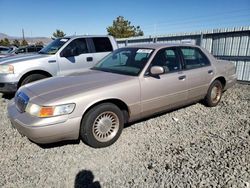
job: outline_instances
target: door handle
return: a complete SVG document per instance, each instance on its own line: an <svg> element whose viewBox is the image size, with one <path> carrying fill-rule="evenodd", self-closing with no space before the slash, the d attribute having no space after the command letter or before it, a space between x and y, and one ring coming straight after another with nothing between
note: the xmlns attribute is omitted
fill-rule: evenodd
<svg viewBox="0 0 250 188"><path fill-rule="evenodd" d="M56 63L56 60L49 60L48 63Z"/></svg>
<svg viewBox="0 0 250 188"><path fill-rule="evenodd" d="M87 57L86 61L87 59L87 62L93 61L93 57Z"/></svg>
<svg viewBox="0 0 250 188"><path fill-rule="evenodd" d="M182 75L184 76L179 76L178 79L181 80L185 80L186 79L186 75Z"/></svg>
<svg viewBox="0 0 250 188"><path fill-rule="evenodd" d="M208 70L208 74L213 74L213 70Z"/></svg>

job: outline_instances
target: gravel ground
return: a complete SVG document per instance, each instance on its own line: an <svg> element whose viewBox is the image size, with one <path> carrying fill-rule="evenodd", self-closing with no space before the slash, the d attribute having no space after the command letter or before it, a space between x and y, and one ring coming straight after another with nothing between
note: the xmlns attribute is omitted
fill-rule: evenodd
<svg viewBox="0 0 250 188"><path fill-rule="evenodd" d="M25 137L21 137L16 130L12 129L6 113L6 107L8 99L0 98L0 187L125 187L221 187L250 188L250 85L237 85L225 92L221 102L217 107L208 108L199 103L134 124L124 129L122 135L115 144L107 148L99 149L93 149L80 142L69 142L53 145L43 148L31 142Z"/></svg>

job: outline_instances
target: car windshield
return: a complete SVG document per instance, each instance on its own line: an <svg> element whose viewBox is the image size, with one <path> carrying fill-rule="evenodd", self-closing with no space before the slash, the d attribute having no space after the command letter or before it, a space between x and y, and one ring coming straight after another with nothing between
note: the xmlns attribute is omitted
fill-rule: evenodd
<svg viewBox="0 0 250 188"><path fill-rule="evenodd" d="M56 39L49 44L41 50L38 52L41 54L48 54L52 55L56 53L69 39L70 38L58 38L60 39Z"/></svg>
<svg viewBox="0 0 250 188"><path fill-rule="evenodd" d="M117 50L110 54L93 67L92 69L121 74L136 76L138 76L146 64L151 55L154 50L153 49L143 48L121 48Z"/></svg>
<svg viewBox="0 0 250 188"><path fill-rule="evenodd" d="M8 48L0 48L0 53L2 54L6 54L11 50Z"/></svg>

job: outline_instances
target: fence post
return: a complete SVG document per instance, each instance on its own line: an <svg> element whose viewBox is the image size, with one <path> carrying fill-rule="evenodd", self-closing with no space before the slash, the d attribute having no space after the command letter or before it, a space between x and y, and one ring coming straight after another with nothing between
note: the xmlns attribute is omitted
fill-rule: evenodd
<svg viewBox="0 0 250 188"><path fill-rule="evenodd" d="M154 43L157 43L157 36L155 36L154 41Z"/></svg>
<svg viewBox="0 0 250 188"><path fill-rule="evenodd" d="M203 44L203 33L201 31L200 39L199 46L202 46Z"/></svg>

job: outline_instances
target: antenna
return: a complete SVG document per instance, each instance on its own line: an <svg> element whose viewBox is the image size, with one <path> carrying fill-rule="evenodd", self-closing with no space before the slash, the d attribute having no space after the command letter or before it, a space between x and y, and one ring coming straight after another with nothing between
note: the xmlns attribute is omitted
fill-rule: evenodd
<svg viewBox="0 0 250 188"><path fill-rule="evenodd" d="M24 29L22 29L22 34L23 42L25 40L24 31Z"/></svg>

